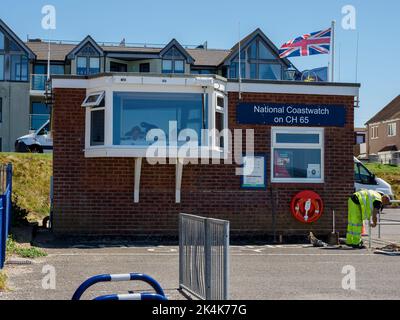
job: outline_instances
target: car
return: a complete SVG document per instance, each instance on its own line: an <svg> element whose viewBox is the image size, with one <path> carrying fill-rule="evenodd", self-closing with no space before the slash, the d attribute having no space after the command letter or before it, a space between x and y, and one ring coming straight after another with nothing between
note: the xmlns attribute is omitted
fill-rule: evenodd
<svg viewBox="0 0 400 320"><path fill-rule="evenodd" d="M380 178L378 178L365 167L363 163L356 158L354 158L354 162L355 184L355 191L359 191L364 189L376 191L384 195L388 195L394 201L394 194L391 185L384 180Z"/></svg>
<svg viewBox="0 0 400 320"><path fill-rule="evenodd" d="M47 121L35 132L21 137L16 140L15 145L15 152L26 153L30 152L33 153L45 153L52 152L53 148L53 141L52 136L50 130L50 121Z"/></svg>

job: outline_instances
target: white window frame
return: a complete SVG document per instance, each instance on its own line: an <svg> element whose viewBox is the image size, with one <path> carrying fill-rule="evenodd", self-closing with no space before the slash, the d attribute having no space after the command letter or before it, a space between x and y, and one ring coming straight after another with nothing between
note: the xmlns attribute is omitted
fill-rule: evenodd
<svg viewBox="0 0 400 320"><path fill-rule="evenodd" d="M92 113L95 112L104 111L104 121L106 122L106 111L105 107L91 107L93 108L88 108L89 110L89 139L88 143L91 149L92 148L104 148L104 147L106 143L106 131L105 126L106 128L106 124L105 122L104 125L104 140L103 144L96 145L92 145L91 142L92 142L91 139L92 117Z"/></svg>
<svg viewBox="0 0 400 320"><path fill-rule="evenodd" d="M82 107L99 107L99 106L104 98L105 98L105 91L99 91L101 92L96 92L88 94L85 99L83 103L82 102ZM92 102L87 102L89 101L91 97L95 96L98 95L98 97L96 100Z"/></svg>
<svg viewBox="0 0 400 320"><path fill-rule="evenodd" d="M224 130L228 128L228 96L220 92L216 92L215 95L215 99L214 104L215 108L212 108L213 116L213 122L210 129L217 129L217 125L216 121L217 119L216 115L217 113L222 114L223 120L223 126L222 130ZM227 149L229 141L228 142L228 138L225 134L223 137L224 143L224 147L220 147L219 143L217 143L217 136L215 135L213 143L213 147L214 147L218 150L222 151L226 149ZM218 106L218 98L222 98L224 102L224 103L223 107Z"/></svg>
<svg viewBox="0 0 400 320"><path fill-rule="evenodd" d="M374 140L379 138L379 126L371 126L371 140Z"/></svg>
<svg viewBox="0 0 400 320"><path fill-rule="evenodd" d="M208 100L207 121L209 130L215 128L215 109L216 93L219 93L225 97L225 128L228 128L228 104L227 93L224 92L225 88L221 82L222 89L216 89L214 83L208 78L177 78L131 76L127 77L116 77L111 80L107 78L99 80L91 80L87 88L87 97L93 95L105 92L105 141L104 146L90 146L91 120L91 111L100 110L101 108L91 104L86 108L85 131L85 158L108 157L146 158L148 147L144 146L119 146L113 144L113 124L114 92L146 92L151 93L156 92L195 93L208 94ZM216 147L213 136L207 137L205 135L201 137L202 141L202 145L199 150L200 154L196 158L203 158L207 155L207 159L223 159L228 156L226 151ZM167 159L176 158L170 145L167 150Z"/></svg>
<svg viewBox="0 0 400 320"><path fill-rule="evenodd" d="M316 184L320 184L325 182L325 148L324 150L325 142L325 132L324 128L317 128L309 127L311 128L299 127L272 127L271 130L271 183L293 183ZM321 150L321 178L316 179L308 178L274 178L274 172L275 154L274 150L279 148L290 149L300 149ZM320 138L319 144L290 143L276 143L276 135L280 133L293 134L318 134Z"/></svg>
<svg viewBox="0 0 400 320"><path fill-rule="evenodd" d="M104 148L106 141L106 133L107 135L106 128L106 111L105 102L103 107L99 107L105 97L105 91L100 91L98 92L88 93L83 103L82 102L82 107L86 108L87 112L86 116L87 120L85 121L86 125L86 129L88 133L86 136L87 142L85 143L88 147L92 149L99 148ZM98 111L104 111L105 115L104 116L105 121L104 128L104 143L101 145L93 145L91 144L92 112L96 112ZM98 98L93 102L88 102L89 98L98 95Z"/></svg>
<svg viewBox="0 0 400 320"><path fill-rule="evenodd" d="M395 137L397 134L397 123L395 122L390 122L392 123L388 123L388 137Z"/></svg>

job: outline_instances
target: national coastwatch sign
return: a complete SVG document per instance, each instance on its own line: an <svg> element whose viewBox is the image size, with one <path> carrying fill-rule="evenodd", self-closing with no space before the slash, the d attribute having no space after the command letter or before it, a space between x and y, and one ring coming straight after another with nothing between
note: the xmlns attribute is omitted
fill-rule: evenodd
<svg viewBox="0 0 400 320"><path fill-rule="evenodd" d="M307 104L290 104L268 103L240 103L237 107L237 123L245 125L251 124L255 125L262 124L266 125L289 126L321 126L344 127L346 122L346 109L344 105Z"/></svg>

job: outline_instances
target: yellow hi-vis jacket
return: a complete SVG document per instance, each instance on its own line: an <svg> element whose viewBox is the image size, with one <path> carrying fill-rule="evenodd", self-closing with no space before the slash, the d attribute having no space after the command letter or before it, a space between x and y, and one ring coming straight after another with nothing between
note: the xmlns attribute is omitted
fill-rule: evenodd
<svg viewBox="0 0 400 320"><path fill-rule="evenodd" d="M378 192L367 190L362 190L353 194L358 198L359 205L357 204L350 198L348 202L348 224L346 241L347 245L359 245L362 241L362 236L363 220L370 220L374 209L373 203L376 201L382 202L382 196Z"/></svg>
<svg viewBox="0 0 400 320"><path fill-rule="evenodd" d="M360 191L355 193L359 201L361 209L362 216L362 220L370 220L373 212L374 206L374 202L377 201L382 203L382 195L379 193L375 191L369 190L362 190Z"/></svg>

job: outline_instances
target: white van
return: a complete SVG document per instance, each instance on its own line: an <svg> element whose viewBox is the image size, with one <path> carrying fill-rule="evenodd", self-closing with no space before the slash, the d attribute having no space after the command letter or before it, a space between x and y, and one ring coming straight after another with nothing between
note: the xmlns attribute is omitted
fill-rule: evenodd
<svg viewBox="0 0 400 320"><path fill-rule="evenodd" d="M28 152L37 153L47 153L53 151L53 141L52 136L50 130L50 121L48 121L35 132L21 137L16 140L15 145L15 151L24 153Z"/></svg>
<svg viewBox="0 0 400 320"><path fill-rule="evenodd" d="M372 173L356 158L354 158L355 185L355 191L359 191L363 189L373 190L383 194L388 195L393 201L394 196L391 185L382 179L378 178Z"/></svg>

